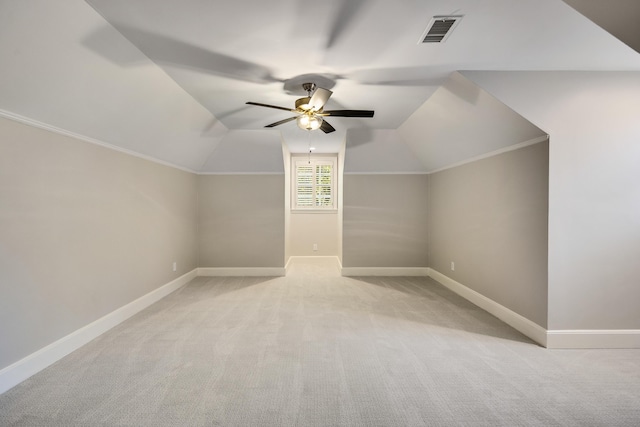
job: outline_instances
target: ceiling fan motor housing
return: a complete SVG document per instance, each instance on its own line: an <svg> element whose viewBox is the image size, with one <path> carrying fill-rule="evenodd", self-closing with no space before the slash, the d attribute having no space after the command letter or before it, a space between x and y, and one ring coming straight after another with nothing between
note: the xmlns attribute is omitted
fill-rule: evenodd
<svg viewBox="0 0 640 427"><path fill-rule="evenodd" d="M308 111L310 107L309 103L311 98L309 97L302 97L304 98L300 98L295 101L295 107L297 110Z"/></svg>

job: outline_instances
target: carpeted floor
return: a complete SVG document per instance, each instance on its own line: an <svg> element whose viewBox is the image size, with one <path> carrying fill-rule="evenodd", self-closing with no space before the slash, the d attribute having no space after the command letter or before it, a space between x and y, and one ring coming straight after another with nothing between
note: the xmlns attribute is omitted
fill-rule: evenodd
<svg viewBox="0 0 640 427"><path fill-rule="evenodd" d="M444 426L460 425L479 426L640 426L640 350L545 350L480 309L427 278L341 278L334 267L321 263L295 264L290 275L282 278L213 278L201 277L38 374L0 396L0 425L159 426Z"/></svg>

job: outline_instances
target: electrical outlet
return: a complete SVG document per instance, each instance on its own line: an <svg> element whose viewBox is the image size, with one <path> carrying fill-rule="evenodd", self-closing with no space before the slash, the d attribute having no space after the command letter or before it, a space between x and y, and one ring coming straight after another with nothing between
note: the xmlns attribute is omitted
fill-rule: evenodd
<svg viewBox="0 0 640 427"><path fill-rule="evenodd" d="M173 266L172 267L174 272L177 271L177 262L173 262Z"/></svg>
<svg viewBox="0 0 640 427"><path fill-rule="evenodd" d="M455 271L455 264L452 260L451 265L451 271Z"/></svg>
<svg viewBox="0 0 640 427"><path fill-rule="evenodd" d="M313 245L313 251L317 251L318 249L318 245L319 244L315 243Z"/></svg>

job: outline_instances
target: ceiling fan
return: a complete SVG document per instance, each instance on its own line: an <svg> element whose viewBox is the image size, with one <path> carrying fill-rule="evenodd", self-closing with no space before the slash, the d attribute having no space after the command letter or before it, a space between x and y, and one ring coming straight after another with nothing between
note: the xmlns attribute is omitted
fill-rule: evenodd
<svg viewBox="0 0 640 427"><path fill-rule="evenodd" d="M349 117L370 118L374 116L374 111L370 110L323 110L324 106L333 92L327 89L316 87L316 83L304 83L302 86L307 93L307 97L297 99L295 103L295 108L289 108L260 103L254 102L246 102L246 104L278 109L292 112L298 115L269 124L265 126L271 128L291 121L296 120L299 127L305 130L315 130L320 129L325 133L329 133L336 130L323 118L328 116L337 117Z"/></svg>

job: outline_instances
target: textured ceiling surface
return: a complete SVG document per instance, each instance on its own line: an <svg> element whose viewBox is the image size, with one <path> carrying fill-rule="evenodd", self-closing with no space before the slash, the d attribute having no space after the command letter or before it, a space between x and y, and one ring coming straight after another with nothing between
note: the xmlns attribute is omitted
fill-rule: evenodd
<svg viewBox="0 0 640 427"><path fill-rule="evenodd" d="M640 70L640 54L560 0L435 0L429 1L331 0L316 4L291 0L258 1L146 0L73 0L58 2L27 0L19 2L0 1L0 50L4 67L0 77L0 109L8 116L21 117L197 172L273 172L283 169L277 165L281 141L293 152L304 152L312 145L320 152L337 152L345 145L353 155L388 156L390 144L404 143L403 158L409 149L427 171L545 134L454 72L462 70ZM287 111L245 105L247 100L293 108L295 99L305 94L300 85L308 80L333 91L327 109L373 109L375 118L330 118L337 131L326 135L316 130L311 136L291 122L270 130L263 125L290 117ZM418 44L418 39L434 15L459 15L463 18L444 44ZM505 127L498 141L484 130ZM416 169L413 159L397 170ZM351 163L365 170L364 158ZM371 158L371 164L389 164L377 158Z"/></svg>

